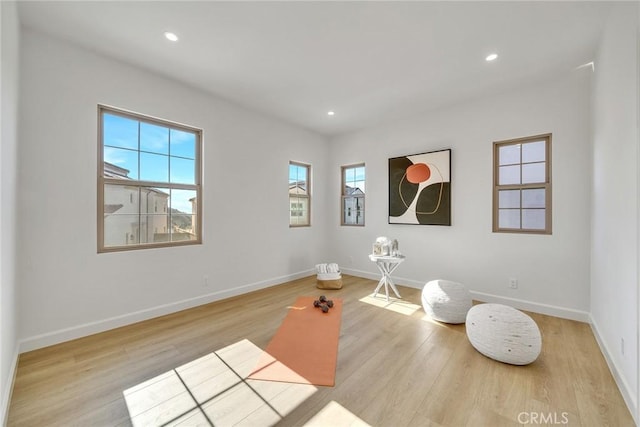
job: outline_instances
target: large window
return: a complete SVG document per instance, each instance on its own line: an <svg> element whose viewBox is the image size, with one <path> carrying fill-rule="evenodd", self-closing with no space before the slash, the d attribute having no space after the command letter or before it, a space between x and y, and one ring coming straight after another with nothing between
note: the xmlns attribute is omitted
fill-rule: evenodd
<svg viewBox="0 0 640 427"><path fill-rule="evenodd" d="M310 226L310 166L305 164L294 162L289 162L289 211L290 215L289 219L291 227L302 226Z"/></svg>
<svg viewBox="0 0 640 427"><path fill-rule="evenodd" d="M98 252L147 248L201 243L201 172L200 159L202 130L99 105L98 192Z"/></svg>
<svg viewBox="0 0 640 427"><path fill-rule="evenodd" d="M364 226L365 216L365 212L364 208L365 204L365 164L357 164L359 165L342 166L342 184L341 207L341 225Z"/></svg>
<svg viewBox="0 0 640 427"><path fill-rule="evenodd" d="M552 230L551 223L551 134L541 135L494 143L494 181L493 204L493 232L508 232L550 234Z"/></svg>

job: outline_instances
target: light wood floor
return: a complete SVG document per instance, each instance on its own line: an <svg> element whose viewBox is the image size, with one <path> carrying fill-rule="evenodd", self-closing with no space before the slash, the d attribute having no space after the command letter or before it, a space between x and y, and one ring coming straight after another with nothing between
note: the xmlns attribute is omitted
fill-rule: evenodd
<svg viewBox="0 0 640 427"><path fill-rule="evenodd" d="M445 325L427 320L421 308L410 315L361 302L374 288L377 282L345 275L343 290L322 292L328 296L344 298L343 313L335 387L321 387L278 422L283 426L302 425L333 401L372 426L507 426L546 421L540 424L567 424L571 426L634 426L633 422L588 325L578 322L531 314L541 329L543 340L542 352L537 361L528 366L518 367L495 362L476 352L467 340L463 325ZM319 295L313 276L278 286L24 354L20 358L9 413L9 426L127 426L131 423L123 391L215 351L245 339L264 349L287 313L286 307L301 295ZM400 287L404 300L420 305L420 290Z"/></svg>

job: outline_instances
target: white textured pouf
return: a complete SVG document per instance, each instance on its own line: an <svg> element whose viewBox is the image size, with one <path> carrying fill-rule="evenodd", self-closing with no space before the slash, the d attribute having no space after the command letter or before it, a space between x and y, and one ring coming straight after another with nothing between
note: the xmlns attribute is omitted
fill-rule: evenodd
<svg viewBox="0 0 640 427"><path fill-rule="evenodd" d="M472 306L472 299L468 290L460 283L444 280L434 280L427 283L422 290L422 304L425 311L429 316L435 320L453 324L464 323L468 311Z"/></svg>
<svg viewBox="0 0 640 427"><path fill-rule="evenodd" d="M517 309L505 305L488 303L474 306L469 310L466 320L466 330L467 336L473 347L482 354L497 361L515 365L525 365L534 362L541 352L541 336L538 326L532 318Z"/></svg>

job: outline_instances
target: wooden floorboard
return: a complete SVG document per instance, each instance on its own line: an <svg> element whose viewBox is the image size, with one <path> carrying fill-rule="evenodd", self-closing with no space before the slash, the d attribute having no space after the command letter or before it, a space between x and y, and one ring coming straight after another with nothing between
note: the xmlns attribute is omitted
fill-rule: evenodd
<svg viewBox="0 0 640 427"><path fill-rule="evenodd" d="M264 350L287 313L287 308L298 296L326 294L330 298L343 298L344 302L335 387L322 387L280 419L278 426L301 426L333 401L372 426L511 426L531 422L531 415L547 421L536 425L551 425L555 422L572 426L634 426L633 422L588 324L530 313L541 329L543 343L541 356L529 366L506 365L486 358L473 349L466 337L464 325L445 325L429 320L421 308L410 314L403 314L359 301L372 292L377 282L355 277L343 276L344 289L320 291L315 288L315 277L308 277L270 288L27 353L20 355L8 419L8 426L131 426L131 421L123 391L220 349L246 339ZM420 290L400 286L403 300L420 305ZM248 424L261 425L253 417Z"/></svg>

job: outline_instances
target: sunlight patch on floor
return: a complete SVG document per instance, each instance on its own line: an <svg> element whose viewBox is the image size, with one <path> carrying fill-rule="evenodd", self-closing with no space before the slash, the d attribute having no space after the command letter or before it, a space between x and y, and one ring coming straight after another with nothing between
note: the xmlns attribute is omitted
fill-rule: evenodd
<svg viewBox="0 0 640 427"><path fill-rule="evenodd" d="M128 389L123 392L133 426L219 426L256 425L267 426L274 425L317 391L315 385L253 380L246 378L263 363L272 363L274 359L252 343L245 339L162 374Z"/></svg>
<svg viewBox="0 0 640 427"><path fill-rule="evenodd" d="M379 294L375 296L372 294L358 300L358 301L405 315L410 316L422 307L420 306L397 298L389 297L388 302L385 295Z"/></svg>
<svg viewBox="0 0 640 427"><path fill-rule="evenodd" d="M370 427L370 425L365 422L335 401L331 401L312 418L308 422L303 425L306 427L324 427L328 426L337 427L347 426L352 427Z"/></svg>

